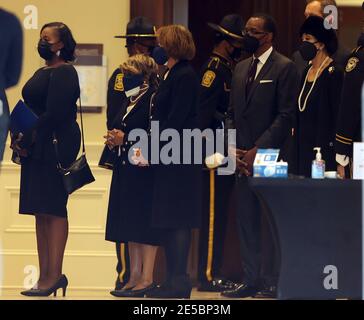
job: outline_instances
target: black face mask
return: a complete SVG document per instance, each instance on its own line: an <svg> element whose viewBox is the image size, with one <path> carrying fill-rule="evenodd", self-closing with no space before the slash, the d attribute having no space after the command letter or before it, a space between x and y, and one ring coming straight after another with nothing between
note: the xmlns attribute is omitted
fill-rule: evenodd
<svg viewBox="0 0 364 320"><path fill-rule="evenodd" d="M254 54L259 48L260 47L260 43L258 39L254 37L247 34L247 35L244 36L243 41L243 50L248 53L250 54Z"/></svg>
<svg viewBox="0 0 364 320"><path fill-rule="evenodd" d="M306 41L304 41L301 46L299 50L300 53L302 57L305 61L310 61L314 59L316 57L318 50L314 44L310 42Z"/></svg>
<svg viewBox="0 0 364 320"><path fill-rule="evenodd" d="M230 57L233 61L237 61L241 58L242 52L242 48L236 47L233 46L234 49L230 55Z"/></svg>
<svg viewBox="0 0 364 320"><path fill-rule="evenodd" d="M155 61L158 65L165 65L167 62L169 58L168 59L168 55L164 48L158 46L154 48L152 53L151 56Z"/></svg>
<svg viewBox="0 0 364 320"><path fill-rule="evenodd" d="M364 46L364 32L362 32L358 40L358 41L357 45L360 46Z"/></svg>
<svg viewBox="0 0 364 320"><path fill-rule="evenodd" d="M146 53L150 56L152 55L153 51L154 50L156 46L152 46L152 45L150 46L139 43L139 45L143 46L143 47L147 48L148 53Z"/></svg>
<svg viewBox="0 0 364 320"><path fill-rule="evenodd" d="M38 44L38 52L41 58L42 58L47 61L51 60L55 54L51 49L52 44L51 44L46 41L42 39L41 39Z"/></svg>

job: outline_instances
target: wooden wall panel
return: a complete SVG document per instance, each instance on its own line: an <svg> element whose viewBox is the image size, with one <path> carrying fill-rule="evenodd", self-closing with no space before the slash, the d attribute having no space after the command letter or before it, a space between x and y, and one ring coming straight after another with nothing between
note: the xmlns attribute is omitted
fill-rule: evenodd
<svg viewBox="0 0 364 320"><path fill-rule="evenodd" d="M285 55L290 56L297 47L299 42L298 35L299 28L304 20L304 16L305 0L232 0L228 1L220 0L211 0L199 1L189 0L189 26L194 35L197 45L198 51L197 56L194 62L196 68L199 68L207 58L212 48L212 41L213 33L206 24L209 21L217 23L227 14L234 13L241 14L246 22L254 13L260 12L267 13L273 16L277 22L278 32L278 36L276 40L276 48Z"/></svg>
<svg viewBox="0 0 364 320"><path fill-rule="evenodd" d="M132 18L138 16L143 16L147 17L158 27L163 25L167 25L173 23L173 0L130 0L130 10L131 10L130 14Z"/></svg>

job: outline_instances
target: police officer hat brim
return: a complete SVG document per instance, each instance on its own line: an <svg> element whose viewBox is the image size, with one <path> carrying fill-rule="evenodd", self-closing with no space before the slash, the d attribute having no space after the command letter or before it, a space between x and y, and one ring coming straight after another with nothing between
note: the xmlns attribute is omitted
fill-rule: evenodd
<svg viewBox="0 0 364 320"><path fill-rule="evenodd" d="M220 26L216 24L212 23L208 23L208 26L219 33L230 37L237 40L243 40L243 37L244 36L233 33L232 33Z"/></svg>
<svg viewBox="0 0 364 320"><path fill-rule="evenodd" d="M113 37L116 38L120 38L124 39L131 38L152 38L154 39L158 36L155 34L131 34L129 35L120 35Z"/></svg>

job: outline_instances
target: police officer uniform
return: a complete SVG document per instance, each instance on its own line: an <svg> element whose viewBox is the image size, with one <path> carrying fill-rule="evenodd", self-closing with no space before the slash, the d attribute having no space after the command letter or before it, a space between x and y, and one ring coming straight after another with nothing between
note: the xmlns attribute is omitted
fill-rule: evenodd
<svg viewBox="0 0 364 320"><path fill-rule="evenodd" d="M345 75L342 98L340 109L336 138L336 160L341 166L345 167L346 177L352 177L353 143L362 141L361 132L361 95L364 79L364 43L362 43L353 51L347 63L345 70Z"/></svg>
<svg viewBox="0 0 364 320"><path fill-rule="evenodd" d="M198 273L199 283L198 291L219 292L228 289L233 284L221 278L221 271L223 260L223 253L229 207L229 201L234 185L234 175L222 176L218 175L216 169L209 169L205 168L203 180L203 199L202 214L203 220L199 240L199 260ZM199 116L199 123L201 130L210 129L216 130L224 128L223 124L227 115L234 62L230 57L225 57L214 50L207 62L203 66L201 74ZM244 26L243 19L238 15L230 15L223 18L220 25L209 23L208 25L217 32L216 37L221 37L222 40L242 40L242 33Z"/></svg>
<svg viewBox="0 0 364 320"><path fill-rule="evenodd" d="M108 83L107 102L107 126L108 130L115 129L114 124L116 123L122 107L127 99L124 89L123 82L123 72L119 66L113 73ZM115 38L119 38L126 39L128 44L139 39L156 39L156 28L147 18L139 16L133 19L128 23L127 28L126 35L115 36ZM118 262L116 268L118 275L115 286L115 290L121 290L124 285L129 281L130 272L128 248L127 244L122 244L116 243L116 250ZM115 161L118 155L116 150L111 150L106 146L104 149L99 162L99 166L103 168L113 170Z"/></svg>

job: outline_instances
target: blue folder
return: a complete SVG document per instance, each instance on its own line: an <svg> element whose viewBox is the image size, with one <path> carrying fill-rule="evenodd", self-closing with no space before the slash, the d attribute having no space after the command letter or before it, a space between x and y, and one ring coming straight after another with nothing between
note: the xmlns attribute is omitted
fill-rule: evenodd
<svg viewBox="0 0 364 320"><path fill-rule="evenodd" d="M10 131L17 134L20 133L24 133L30 130L35 126L38 119L38 116L21 100L19 100L12 112L10 116Z"/></svg>

